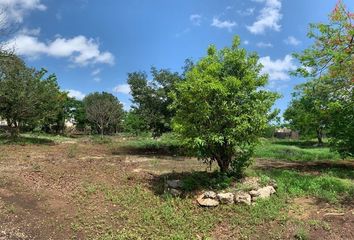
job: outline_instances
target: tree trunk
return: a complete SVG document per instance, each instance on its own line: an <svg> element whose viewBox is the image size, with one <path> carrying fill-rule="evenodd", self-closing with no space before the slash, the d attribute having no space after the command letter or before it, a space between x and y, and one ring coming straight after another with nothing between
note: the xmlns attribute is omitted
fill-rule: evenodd
<svg viewBox="0 0 354 240"><path fill-rule="evenodd" d="M102 127L100 128L101 132L101 139L103 139L104 133L104 128Z"/></svg>
<svg viewBox="0 0 354 240"><path fill-rule="evenodd" d="M318 129L316 130L318 142L319 145L323 145L323 139L322 141L323 136L322 129Z"/></svg>
<svg viewBox="0 0 354 240"><path fill-rule="evenodd" d="M216 157L216 160L220 169L221 172L224 173L228 172L229 171L229 167L230 165L231 159L230 159L226 157Z"/></svg>

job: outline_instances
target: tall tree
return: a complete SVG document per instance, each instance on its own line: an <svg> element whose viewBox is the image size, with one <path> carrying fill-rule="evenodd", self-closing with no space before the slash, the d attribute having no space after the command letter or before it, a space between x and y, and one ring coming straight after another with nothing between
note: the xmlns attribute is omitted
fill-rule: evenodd
<svg viewBox="0 0 354 240"><path fill-rule="evenodd" d="M198 157L210 163L216 161L223 173L231 170L241 176L243 169L247 166L255 144L259 136L266 127L268 122L269 111L278 95L261 88L267 83L268 76L260 73L262 65L258 63L258 56L254 53L248 54L245 49L239 48L240 41L239 37L235 37L232 46L218 51L213 45L208 48L208 54L195 64L186 75L186 80L178 83L176 89L172 94L173 100L172 108L177 112L174 121L174 128L183 138Z"/></svg>
<svg viewBox="0 0 354 240"><path fill-rule="evenodd" d="M11 55L4 60L0 66L0 116L6 119L12 136L18 136L20 126L33 123L37 123L56 114L56 109L53 109L53 104L56 104L60 92L54 75L44 78L47 71L43 69L38 71L32 68L28 68L21 59L14 55Z"/></svg>
<svg viewBox="0 0 354 240"><path fill-rule="evenodd" d="M316 98L316 103L318 108L325 112L329 117L328 125L326 126L328 134L331 138L332 147L340 152L343 156L354 155L354 133L354 97L354 76L353 72L354 66L354 14L347 10L342 1L338 1L336 6L329 18L329 23L311 24L308 36L314 40L314 44L303 52L295 55L303 66L297 69L296 74L309 79L311 88L304 88L304 96L308 96L311 91Z"/></svg>
<svg viewBox="0 0 354 240"><path fill-rule="evenodd" d="M96 92L92 93L85 97L83 101L85 106L87 119L96 125L99 129L102 138L103 137L105 129L107 129L111 126L114 126L120 123L122 119L124 111L123 110L123 106L116 97L109 93L105 92L100 93Z"/></svg>
<svg viewBox="0 0 354 240"><path fill-rule="evenodd" d="M135 109L135 114L138 114L140 119L143 119L147 124L148 130L152 131L154 136L159 136L164 132L171 131L171 120L174 114L174 110L170 110L168 106L172 103L172 101L169 95L178 82L182 81L182 77L176 72L171 72L170 70L164 69L159 70L153 67L151 68L151 72L153 79L149 81L146 73L142 72L134 72L128 74L128 83L130 86L131 92L133 99L133 109Z"/></svg>

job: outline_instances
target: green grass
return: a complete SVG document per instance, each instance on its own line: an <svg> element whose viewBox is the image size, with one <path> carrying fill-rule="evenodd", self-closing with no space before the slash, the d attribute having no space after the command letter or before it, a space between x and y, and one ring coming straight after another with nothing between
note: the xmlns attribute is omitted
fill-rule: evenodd
<svg viewBox="0 0 354 240"><path fill-rule="evenodd" d="M265 158L286 160L293 161L307 161L330 160L339 160L341 156L337 153L332 151L327 147L320 147L316 146L316 142L295 140L276 140L262 139L257 147L256 146L254 157L259 158Z"/></svg>
<svg viewBox="0 0 354 240"><path fill-rule="evenodd" d="M150 136L142 136L128 139L127 141L123 141L115 144L111 146L113 154L121 153L122 151L132 153L148 154L167 155L186 155L186 152L177 136L172 133L167 133L158 138L155 139Z"/></svg>

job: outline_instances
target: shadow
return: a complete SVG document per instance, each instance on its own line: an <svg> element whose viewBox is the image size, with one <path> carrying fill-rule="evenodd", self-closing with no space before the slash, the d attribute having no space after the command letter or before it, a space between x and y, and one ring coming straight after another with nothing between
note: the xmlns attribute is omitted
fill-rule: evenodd
<svg viewBox="0 0 354 240"><path fill-rule="evenodd" d="M281 140L277 141L273 141L272 144L275 145L293 146L295 146L301 148L321 148L326 147L329 145L326 143L321 144L323 145L319 145L317 141L303 141L287 140L279 141Z"/></svg>
<svg viewBox="0 0 354 240"><path fill-rule="evenodd" d="M212 172L202 171L193 171L191 172L185 172L179 173L175 172L158 175L156 174L151 174L151 177L148 182L149 184L149 189L153 191L155 195L162 196L166 193L167 188L166 183L169 180L181 180L181 185L178 189L182 191L182 198L193 196L197 193L202 190L220 190L228 188L235 180L233 177L221 174L221 173L216 171Z"/></svg>
<svg viewBox="0 0 354 240"><path fill-rule="evenodd" d="M11 145L26 145L30 144L39 145L55 145L55 142L52 140L44 138L36 137L26 137L20 136L15 138L11 138L11 137L5 135L1 135L0 138L0 144Z"/></svg>
<svg viewBox="0 0 354 240"><path fill-rule="evenodd" d="M258 160L254 168L261 170L275 170L273 169L282 170L293 170L301 172L317 174L327 174L336 177L344 179L354 179L354 161L346 161L342 160L340 161L329 161L323 162L325 161L305 162L291 162L272 160L265 160L261 159L263 160Z"/></svg>
<svg viewBox="0 0 354 240"><path fill-rule="evenodd" d="M126 146L122 146L112 150L112 154L115 155L136 155L160 157L164 157L164 158L168 157L172 158L179 157L187 157L188 155L183 153L187 152L185 151L179 147L170 147L172 146L166 147L136 147Z"/></svg>

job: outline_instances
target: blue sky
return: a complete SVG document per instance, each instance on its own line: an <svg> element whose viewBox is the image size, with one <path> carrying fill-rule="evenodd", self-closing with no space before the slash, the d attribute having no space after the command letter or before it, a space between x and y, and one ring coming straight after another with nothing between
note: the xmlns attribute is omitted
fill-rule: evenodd
<svg viewBox="0 0 354 240"><path fill-rule="evenodd" d="M113 93L124 103L126 110L130 105L129 89L126 84L127 73L138 70L147 71L153 66L180 71L186 57L196 60L205 55L207 46L213 43L219 48L230 45L235 33L241 37L243 47L250 51L258 52L261 61L270 77L268 88L280 92L284 97L276 102L276 106L284 111L289 101L293 87L304 80L289 76L288 71L294 69L298 63L290 56L294 52L298 52L310 45L311 41L306 36L309 22L326 22L329 14L336 4L336 0L181 0L131 0L127 1L103 0L0 0L0 7L6 10L6 21L17 24L19 30L10 37L7 44L15 49L19 55L23 56L28 65L38 68L44 67L51 73L56 73L61 89L70 91L70 95L80 98L93 91L105 91ZM354 0L343 0L351 12L354 8Z"/></svg>

